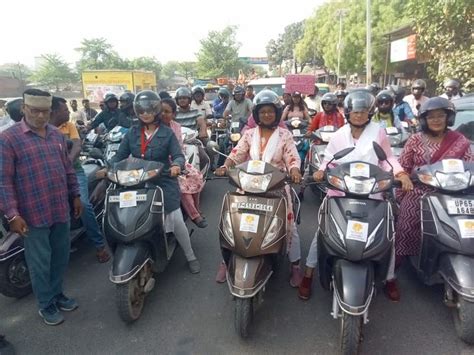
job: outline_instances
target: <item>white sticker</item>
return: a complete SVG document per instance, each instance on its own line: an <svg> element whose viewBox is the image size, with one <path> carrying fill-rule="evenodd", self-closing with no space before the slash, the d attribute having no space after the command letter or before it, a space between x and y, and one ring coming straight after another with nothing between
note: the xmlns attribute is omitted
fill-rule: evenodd
<svg viewBox="0 0 474 355"><path fill-rule="evenodd" d="M119 206L120 208L124 208L133 207L137 206L137 191L128 191L120 193L119 198L120 205Z"/></svg>
<svg viewBox="0 0 474 355"><path fill-rule="evenodd" d="M388 127L386 128L385 129L387 134L389 135L398 134L398 129L395 127Z"/></svg>
<svg viewBox="0 0 474 355"><path fill-rule="evenodd" d="M248 163L247 171L248 173L252 173L263 174L265 169L265 164L263 161L255 160L250 160Z"/></svg>
<svg viewBox="0 0 474 355"><path fill-rule="evenodd" d="M241 216L240 227L240 231L245 232L257 233L259 220L259 215L244 213Z"/></svg>
<svg viewBox="0 0 474 355"><path fill-rule="evenodd" d="M443 168L443 172L448 173L463 173L464 171L464 165L462 160L456 159L443 159L442 162Z"/></svg>
<svg viewBox="0 0 474 355"><path fill-rule="evenodd" d="M403 128L408 129L409 127L409 126L408 122L404 121L402 121L401 124Z"/></svg>
<svg viewBox="0 0 474 355"><path fill-rule="evenodd" d="M474 238L474 219L461 219L463 220L458 220L458 223L461 235L461 238Z"/></svg>
<svg viewBox="0 0 474 355"><path fill-rule="evenodd" d="M240 123L236 121L237 122L232 122L231 124L231 128L238 128L240 127Z"/></svg>
<svg viewBox="0 0 474 355"><path fill-rule="evenodd" d="M346 234L346 239L348 239L366 243L367 242L368 232L368 223L367 223L356 221L349 220L348 222Z"/></svg>
<svg viewBox="0 0 474 355"><path fill-rule="evenodd" d="M295 129L292 131L293 135L298 137L301 136L301 131L299 129Z"/></svg>
<svg viewBox="0 0 474 355"><path fill-rule="evenodd" d="M367 163L351 163L350 166L350 176L353 177L360 177L369 178L370 176L370 167Z"/></svg>
<svg viewBox="0 0 474 355"><path fill-rule="evenodd" d="M331 133L325 132L320 132L321 137L324 142L329 142L329 141L334 134L334 132L329 132Z"/></svg>
<svg viewBox="0 0 474 355"><path fill-rule="evenodd" d="M333 132L335 130L334 126L330 125L325 125L327 126L322 127L322 131L327 132Z"/></svg>

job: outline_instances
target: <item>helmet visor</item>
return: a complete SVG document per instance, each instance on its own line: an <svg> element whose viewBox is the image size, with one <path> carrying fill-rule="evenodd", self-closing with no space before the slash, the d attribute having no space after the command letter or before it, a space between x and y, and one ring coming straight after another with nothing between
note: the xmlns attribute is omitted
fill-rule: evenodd
<svg viewBox="0 0 474 355"><path fill-rule="evenodd" d="M160 112L161 108L161 105L159 100L141 100L134 102L134 110L137 115L137 116L147 114L151 114L156 115Z"/></svg>

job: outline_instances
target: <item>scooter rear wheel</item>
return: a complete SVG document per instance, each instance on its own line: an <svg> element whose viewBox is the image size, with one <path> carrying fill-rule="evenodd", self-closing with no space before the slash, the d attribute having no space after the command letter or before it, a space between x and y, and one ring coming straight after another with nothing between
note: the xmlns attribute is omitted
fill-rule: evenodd
<svg viewBox="0 0 474 355"><path fill-rule="evenodd" d="M0 293L8 297L21 298L26 296L32 292L31 282L28 269L23 252L0 264Z"/></svg>
<svg viewBox="0 0 474 355"><path fill-rule="evenodd" d="M341 354L346 355L355 355L359 353L359 345L361 341L362 320L362 316L354 316L343 312L341 319Z"/></svg>
<svg viewBox="0 0 474 355"><path fill-rule="evenodd" d="M469 344L474 344L474 303L469 302L460 296L458 296L458 306L455 308L453 308L453 314L456 331L460 339Z"/></svg>
<svg viewBox="0 0 474 355"><path fill-rule="evenodd" d="M240 337L247 338L249 334L249 329L253 316L253 298L235 298L235 316L234 320L235 328Z"/></svg>
<svg viewBox="0 0 474 355"><path fill-rule="evenodd" d="M145 293L143 289L139 284L138 276L126 283L122 284L116 284L116 298L119 315L124 322L129 323L136 321L140 316L142 312L144 304L145 297Z"/></svg>

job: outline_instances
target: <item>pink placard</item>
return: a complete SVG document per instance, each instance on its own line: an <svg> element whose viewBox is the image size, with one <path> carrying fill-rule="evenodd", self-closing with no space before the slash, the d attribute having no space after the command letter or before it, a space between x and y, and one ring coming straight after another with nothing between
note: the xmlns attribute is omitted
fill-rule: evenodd
<svg viewBox="0 0 474 355"><path fill-rule="evenodd" d="M315 89L315 76L311 75L306 75L290 74L285 76L285 92L289 93L293 93L294 91L298 91L303 94L313 94Z"/></svg>

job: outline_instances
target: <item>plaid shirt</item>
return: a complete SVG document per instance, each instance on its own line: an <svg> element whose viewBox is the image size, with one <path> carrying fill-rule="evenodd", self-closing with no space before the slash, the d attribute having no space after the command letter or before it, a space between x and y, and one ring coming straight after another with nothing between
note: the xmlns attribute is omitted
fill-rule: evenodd
<svg viewBox="0 0 474 355"><path fill-rule="evenodd" d="M27 224L36 227L50 226L55 223L63 223L69 220L70 212L69 197L79 196L79 187L73 167L67 156L67 146L65 138L58 129L51 125L46 126L46 138L41 137L29 128L23 120L0 134L0 210L9 218L19 214L24 218Z"/></svg>

